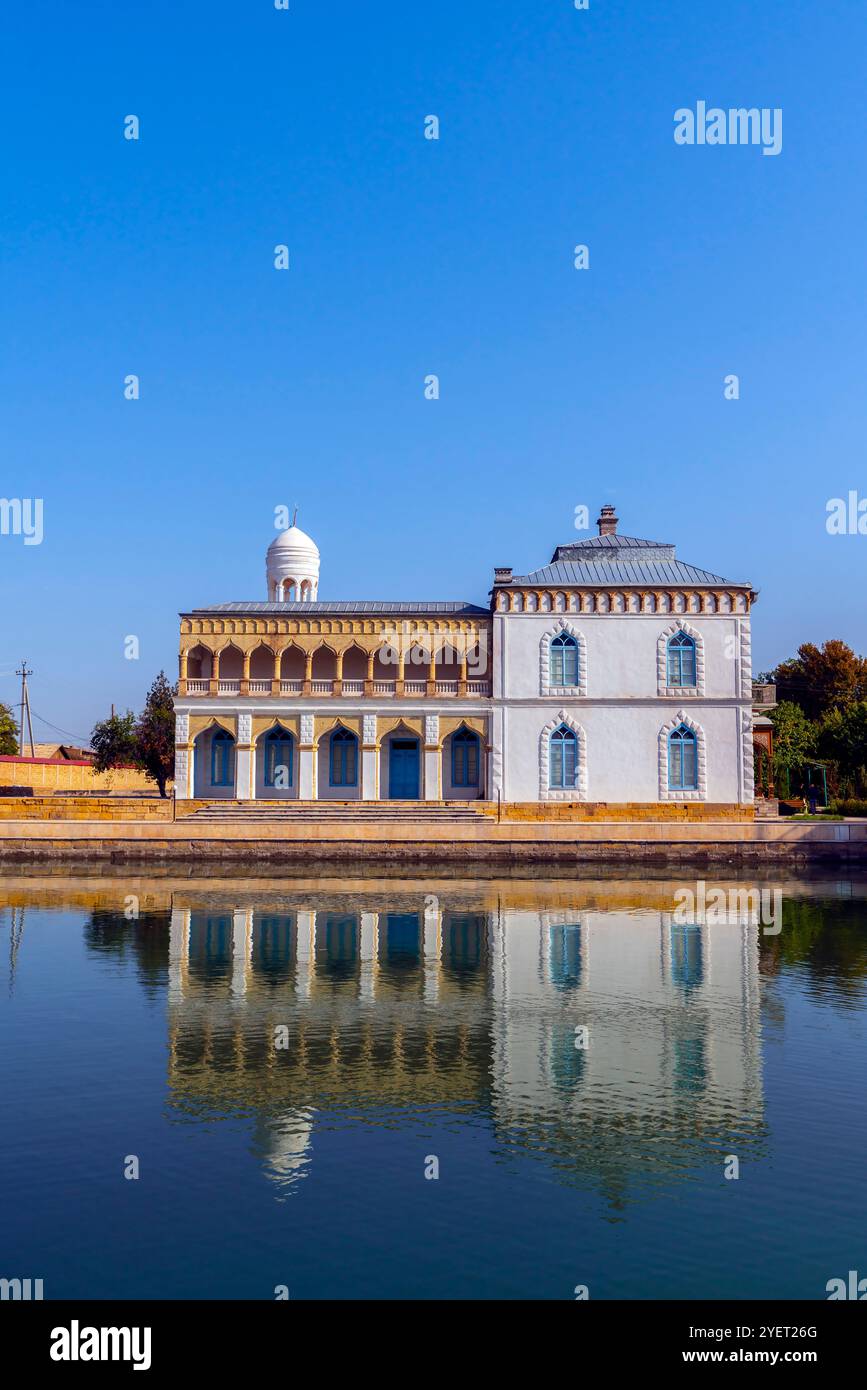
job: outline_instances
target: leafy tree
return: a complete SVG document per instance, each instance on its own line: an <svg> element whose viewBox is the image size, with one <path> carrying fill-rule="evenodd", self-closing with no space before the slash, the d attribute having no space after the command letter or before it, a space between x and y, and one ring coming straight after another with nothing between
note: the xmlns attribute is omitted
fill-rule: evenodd
<svg viewBox="0 0 867 1390"><path fill-rule="evenodd" d="M820 648L811 643L801 644L796 657L782 663L773 671L766 673L766 678L776 683L779 700L797 704L810 719L819 719L831 709L867 699L867 659L857 656L847 644L838 639L830 639Z"/></svg>
<svg viewBox="0 0 867 1390"><path fill-rule="evenodd" d="M136 766L138 762L137 747L134 729L135 715L129 710L125 715L115 715L96 724L93 729L90 742L95 753L94 770L101 773L113 768Z"/></svg>
<svg viewBox="0 0 867 1390"><path fill-rule="evenodd" d="M166 798L166 782L174 776L174 745L175 723L173 696L175 691L162 670L148 692L144 709L135 726L135 737L138 761L144 770L147 777L156 782L161 796Z"/></svg>
<svg viewBox="0 0 867 1390"><path fill-rule="evenodd" d="M867 700L863 700L841 709L835 709L826 714L818 729L818 747L822 756L835 761L841 774L845 779L859 785L863 785L867 766Z"/></svg>
<svg viewBox="0 0 867 1390"><path fill-rule="evenodd" d="M816 729L799 705L783 700L770 714L774 730L774 753L773 758L775 771L785 770L788 774L801 768L815 755Z"/></svg>
<svg viewBox="0 0 867 1390"><path fill-rule="evenodd" d="M12 710L8 705L0 704L0 755L7 756L13 756L19 752L18 733L18 724L14 717Z"/></svg>

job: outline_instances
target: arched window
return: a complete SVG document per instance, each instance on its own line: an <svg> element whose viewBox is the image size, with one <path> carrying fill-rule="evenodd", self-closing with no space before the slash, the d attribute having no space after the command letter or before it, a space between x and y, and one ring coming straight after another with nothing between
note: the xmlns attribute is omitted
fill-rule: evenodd
<svg viewBox="0 0 867 1390"><path fill-rule="evenodd" d="M268 733L265 740L265 787L291 786L293 773L293 740L291 734L281 728L275 728Z"/></svg>
<svg viewBox="0 0 867 1390"><path fill-rule="evenodd" d="M669 734L668 743L668 762L669 790L690 791L698 789L698 773L697 740L696 734L682 723Z"/></svg>
<svg viewBox="0 0 867 1390"><path fill-rule="evenodd" d="M233 737L226 731L219 729L213 734L211 742L211 786L234 786L234 759L235 743Z"/></svg>
<svg viewBox="0 0 867 1390"><path fill-rule="evenodd" d="M463 728L454 734L452 740L452 784L456 787L478 787L479 783L480 743L478 735L470 730Z"/></svg>
<svg viewBox="0 0 867 1390"><path fill-rule="evenodd" d="M357 747L358 742L356 736L348 730L338 729L331 735L330 752L330 786L340 786L353 787L357 785L357 770L358 766Z"/></svg>
<svg viewBox="0 0 867 1390"><path fill-rule="evenodd" d="M562 723L550 736L549 785L551 789L571 789L576 787L578 772L578 740L575 732Z"/></svg>
<svg viewBox="0 0 867 1390"><path fill-rule="evenodd" d="M578 682L578 645L574 637L565 632L551 639L549 659L549 681L551 686L558 687L576 686Z"/></svg>
<svg viewBox="0 0 867 1390"><path fill-rule="evenodd" d="M693 687L697 685L696 664L696 644L694 638L681 631L669 639L667 650L667 686L672 687Z"/></svg>

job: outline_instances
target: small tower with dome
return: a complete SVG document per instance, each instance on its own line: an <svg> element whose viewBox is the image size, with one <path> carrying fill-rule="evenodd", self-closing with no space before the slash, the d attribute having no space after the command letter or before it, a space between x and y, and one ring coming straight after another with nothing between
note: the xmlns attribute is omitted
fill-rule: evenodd
<svg viewBox="0 0 867 1390"><path fill-rule="evenodd" d="M292 526L278 534L267 549L266 568L268 600L272 602L310 602L317 601L320 566L320 553L316 543L293 522Z"/></svg>

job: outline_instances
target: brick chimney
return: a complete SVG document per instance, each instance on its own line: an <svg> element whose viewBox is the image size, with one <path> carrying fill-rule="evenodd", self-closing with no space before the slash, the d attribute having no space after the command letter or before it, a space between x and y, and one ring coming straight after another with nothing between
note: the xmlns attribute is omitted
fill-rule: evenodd
<svg viewBox="0 0 867 1390"><path fill-rule="evenodd" d="M601 512L597 522L599 534L601 536L616 535L618 523L618 519L615 513L615 508L611 505L606 505L601 508Z"/></svg>

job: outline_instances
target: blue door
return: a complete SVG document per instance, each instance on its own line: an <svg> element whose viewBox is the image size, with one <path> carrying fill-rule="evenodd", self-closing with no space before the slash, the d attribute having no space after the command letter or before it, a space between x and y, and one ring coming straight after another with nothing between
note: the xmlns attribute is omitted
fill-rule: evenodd
<svg viewBox="0 0 867 1390"><path fill-rule="evenodd" d="M420 764L419 743L417 739L399 739L391 741L389 767L389 798L394 799L419 799L419 782Z"/></svg>

